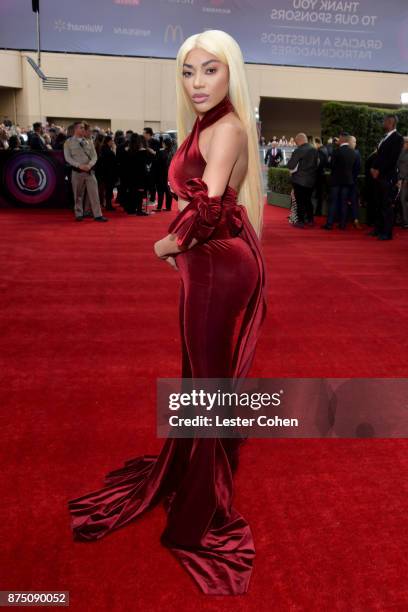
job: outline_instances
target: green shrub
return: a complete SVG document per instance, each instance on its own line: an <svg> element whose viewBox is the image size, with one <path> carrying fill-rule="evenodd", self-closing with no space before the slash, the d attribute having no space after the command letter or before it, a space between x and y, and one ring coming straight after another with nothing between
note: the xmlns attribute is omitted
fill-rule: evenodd
<svg viewBox="0 0 408 612"><path fill-rule="evenodd" d="M290 171L286 168L282 168L278 167L276 168L272 167L268 169L268 189L273 192L288 195L292 192L291 191L292 187L290 179Z"/></svg>
<svg viewBox="0 0 408 612"><path fill-rule="evenodd" d="M292 188L292 184L290 179L291 175L287 168L272 168L268 168L268 190L279 194L290 195ZM329 181L330 177L330 173L326 172L325 175L325 180L323 184L323 202L328 202L330 190L330 185ZM363 174L358 177L358 186L361 204L364 202L365 184L365 178Z"/></svg>

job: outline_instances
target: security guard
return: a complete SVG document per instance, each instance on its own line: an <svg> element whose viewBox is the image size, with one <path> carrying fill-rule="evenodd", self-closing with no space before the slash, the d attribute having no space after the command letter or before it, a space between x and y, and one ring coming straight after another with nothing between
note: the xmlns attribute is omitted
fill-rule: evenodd
<svg viewBox="0 0 408 612"><path fill-rule="evenodd" d="M72 185L74 196L74 210L76 221L82 221L84 217L83 203L85 191L87 194L95 221L104 222L108 221L107 217L102 216L97 183L93 168L97 160L97 156L93 142L88 140L84 136L85 128L83 122L75 122L74 127L74 135L65 141L64 146L64 153L65 159L72 168Z"/></svg>

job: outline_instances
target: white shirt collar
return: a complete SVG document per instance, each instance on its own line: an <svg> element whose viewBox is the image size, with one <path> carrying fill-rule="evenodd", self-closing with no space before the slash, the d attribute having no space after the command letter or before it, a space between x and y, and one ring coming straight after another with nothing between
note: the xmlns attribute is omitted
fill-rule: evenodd
<svg viewBox="0 0 408 612"><path fill-rule="evenodd" d="M394 129L387 133L380 142L379 144L381 145L388 137L397 131L395 127Z"/></svg>

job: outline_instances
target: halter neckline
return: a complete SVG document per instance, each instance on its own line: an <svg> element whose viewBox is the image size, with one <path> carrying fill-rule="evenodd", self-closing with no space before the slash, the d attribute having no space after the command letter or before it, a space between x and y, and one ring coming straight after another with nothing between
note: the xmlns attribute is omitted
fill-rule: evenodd
<svg viewBox="0 0 408 612"><path fill-rule="evenodd" d="M192 128L189 134L180 145L177 150L171 161L168 172L168 182L171 186L170 189L179 198L183 200L188 200L190 196L187 186L188 179L193 178L202 178L207 162L201 153L199 146L199 136L202 130L216 122L218 119L231 112L235 112L235 108L227 94L221 101L204 113L201 120L197 115ZM230 196L234 195L237 196L237 192L233 187L227 186L226 190L228 191Z"/></svg>
<svg viewBox="0 0 408 612"><path fill-rule="evenodd" d="M235 110L233 105L228 95L228 93L222 100L213 107L207 111L201 119L197 116L196 123L197 121L197 127L199 132L205 128L211 125L223 116L230 112L234 112Z"/></svg>

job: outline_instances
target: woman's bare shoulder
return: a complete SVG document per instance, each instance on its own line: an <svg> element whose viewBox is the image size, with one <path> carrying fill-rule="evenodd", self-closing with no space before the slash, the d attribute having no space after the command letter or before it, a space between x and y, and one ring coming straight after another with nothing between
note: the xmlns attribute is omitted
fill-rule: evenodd
<svg viewBox="0 0 408 612"><path fill-rule="evenodd" d="M237 115L235 112L230 112L220 118L215 124L215 126L228 125L229 125L237 130L242 130L240 131L245 132L245 129L241 120Z"/></svg>
<svg viewBox="0 0 408 612"><path fill-rule="evenodd" d="M247 138L247 132L242 122L234 112L230 112L222 117L214 124L213 128L212 137L220 138L220 137L232 139L238 144L242 144Z"/></svg>
<svg viewBox="0 0 408 612"><path fill-rule="evenodd" d="M208 164L210 153L215 151L216 157L221 149L226 154L228 149L231 155L235 155L237 151L247 150L248 140L246 131L240 119L234 112L230 112L222 117L213 124L204 130L201 136L200 148L203 156Z"/></svg>

